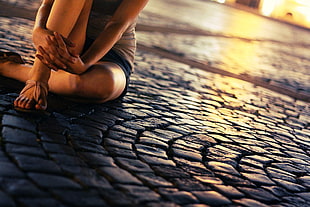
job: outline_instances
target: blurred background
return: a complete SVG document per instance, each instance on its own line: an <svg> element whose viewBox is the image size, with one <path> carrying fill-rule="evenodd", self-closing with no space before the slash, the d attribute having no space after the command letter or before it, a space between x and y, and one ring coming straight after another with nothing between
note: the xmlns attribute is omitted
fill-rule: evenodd
<svg viewBox="0 0 310 207"><path fill-rule="evenodd" d="M310 28L310 0L212 0L220 3L231 4L238 4L246 6L257 10L260 14L289 22Z"/></svg>
<svg viewBox="0 0 310 207"><path fill-rule="evenodd" d="M310 28L310 0L197 0L206 2L211 1L215 2L234 6L247 8L252 10L252 12L261 14L262 15L278 19L309 28ZM20 5L25 6L25 2L27 2L27 8L33 9L37 8L41 1L42 0L0 0L0 2L4 2L12 4L18 6ZM175 2L172 0L166 0L167 3ZM156 3L156 0L150 0L152 3ZM196 0L189 0L192 1L198 1Z"/></svg>

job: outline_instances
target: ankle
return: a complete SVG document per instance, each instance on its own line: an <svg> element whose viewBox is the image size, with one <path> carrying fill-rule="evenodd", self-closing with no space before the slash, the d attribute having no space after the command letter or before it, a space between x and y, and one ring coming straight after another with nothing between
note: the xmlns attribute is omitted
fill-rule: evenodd
<svg viewBox="0 0 310 207"><path fill-rule="evenodd" d="M50 75L49 73L34 73L31 71L30 70L29 76L29 80L33 80L39 82L46 83L47 85Z"/></svg>
<svg viewBox="0 0 310 207"><path fill-rule="evenodd" d="M41 82L47 83L50 77L51 71L51 69L50 69L44 65L44 64L39 61L35 61L29 73L29 79Z"/></svg>

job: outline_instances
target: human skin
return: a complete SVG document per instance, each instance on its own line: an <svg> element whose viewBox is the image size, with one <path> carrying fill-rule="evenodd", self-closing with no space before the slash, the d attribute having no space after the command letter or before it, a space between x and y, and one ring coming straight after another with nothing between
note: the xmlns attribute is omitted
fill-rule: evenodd
<svg viewBox="0 0 310 207"><path fill-rule="evenodd" d="M43 0L41 5L37 13L35 24L33 31L33 42L37 51L34 63L31 67L11 62L0 64L0 75L16 79L23 82L29 80L33 80L48 84L50 92L70 97L76 101L87 102L105 102L117 98L124 90L126 83L126 78L124 72L117 64L110 62L103 62L99 61L112 47L120 38L126 29L136 18L147 3L148 0L123 0L111 19L88 50L81 55L85 40L87 23L92 4L92 0ZM34 102L33 97L33 89L29 89L15 100L14 105L20 108L29 109L34 108L39 110L46 109L41 107L46 105L46 97L41 97L38 103ZM60 39L63 41L61 44Z"/></svg>

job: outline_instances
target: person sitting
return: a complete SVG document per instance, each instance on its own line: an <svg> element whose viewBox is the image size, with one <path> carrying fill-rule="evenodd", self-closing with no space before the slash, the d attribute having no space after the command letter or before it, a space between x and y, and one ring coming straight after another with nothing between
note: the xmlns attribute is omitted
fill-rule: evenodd
<svg viewBox="0 0 310 207"><path fill-rule="evenodd" d="M36 53L34 63L30 67L24 64L19 54L12 52L0 52L0 75L18 80L27 83L14 102L15 110L26 111L46 110L48 91L65 96L80 102L101 103L119 98L125 95L133 68L134 55L136 47L135 30L136 20L139 14L147 4L148 0L43 0L38 10L32 35ZM90 30L91 26L97 29Z"/></svg>

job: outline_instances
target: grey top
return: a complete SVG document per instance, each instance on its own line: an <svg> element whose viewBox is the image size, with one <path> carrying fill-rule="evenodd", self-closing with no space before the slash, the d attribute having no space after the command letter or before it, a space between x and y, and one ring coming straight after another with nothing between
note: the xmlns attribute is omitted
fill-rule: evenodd
<svg viewBox="0 0 310 207"><path fill-rule="evenodd" d="M122 1L123 0L94 0L93 3L92 10L90 16L88 29L87 34L90 38L95 39L103 29L114 13ZM112 48L118 54L126 59L133 68L134 57L136 49L136 42L135 31L136 21L130 25L126 30L120 39Z"/></svg>

